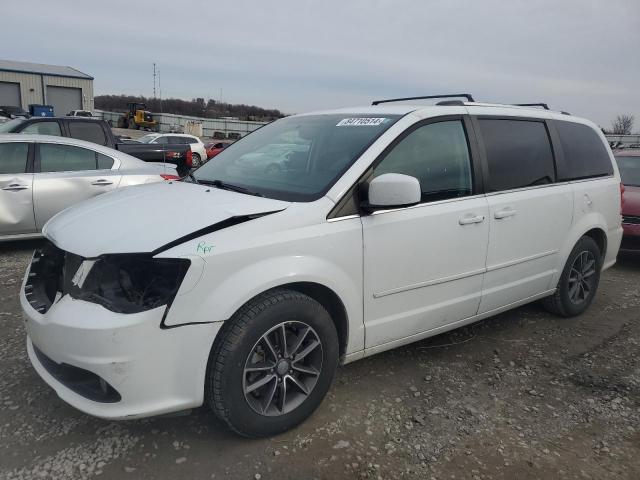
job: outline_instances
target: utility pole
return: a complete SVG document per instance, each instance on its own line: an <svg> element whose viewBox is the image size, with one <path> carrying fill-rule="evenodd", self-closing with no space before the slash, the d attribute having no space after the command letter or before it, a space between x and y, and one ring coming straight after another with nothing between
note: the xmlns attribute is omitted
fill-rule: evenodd
<svg viewBox="0 0 640 480"><path fill-rule="evenodd" d="M158 79L158 85L160 100L160 113L162 113L162 99L161 80L159 68L157 73Z"/></svg>
<svg viewBox="0 0 640 480"><path fill-rule="evenodd" d="M154 101L156 98L156 64L154 61L153 66L153 91Z"/></svg>

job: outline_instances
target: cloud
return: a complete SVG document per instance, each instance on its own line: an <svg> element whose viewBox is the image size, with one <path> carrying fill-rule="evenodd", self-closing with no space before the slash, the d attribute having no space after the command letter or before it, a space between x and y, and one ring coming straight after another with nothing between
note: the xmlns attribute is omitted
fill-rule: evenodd
<svg viewBox="0 0 640 480"><path fill-rule="evenodd" d="M540 0L536 1L468 0L300 0L212 2L189 0L159 3L122 1L96 2L22 0L3 5L3 40L0 44L0 58L70 65L95 76L96 93L153 93L152 64L156 62L161 73L163 96L218 98L221 88L223 100L256 104L294 112L366 103L376 97L467 91L480 100L504 102L544 101L555 107L591 118L605 127L617 113L635 113L640 119L640 96L636 94L640 70L636 49L640 42L640 3L634 0Z"/></svg>

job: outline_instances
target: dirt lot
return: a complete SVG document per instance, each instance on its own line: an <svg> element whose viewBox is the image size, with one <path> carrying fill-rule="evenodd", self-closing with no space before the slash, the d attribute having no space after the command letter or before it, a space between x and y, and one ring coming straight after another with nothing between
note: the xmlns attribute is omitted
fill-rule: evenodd
<svg viewBox="0 0 640 480"><path fill-rule="evenodd" d="M38 377L28 363L17 292L26 263L36 243L0 244L0 479L52 478L167 479L402 478L511 479L548 478L640 479L640 257L623 258L615 268L604 274L597 299L587 314L570 320L553 317L534 304L456 331L342 367L328 397L315 415L298 429L272 439L250 441L236 437L203 408L184 416L115 423L91 418L64 404Z"/></svg>

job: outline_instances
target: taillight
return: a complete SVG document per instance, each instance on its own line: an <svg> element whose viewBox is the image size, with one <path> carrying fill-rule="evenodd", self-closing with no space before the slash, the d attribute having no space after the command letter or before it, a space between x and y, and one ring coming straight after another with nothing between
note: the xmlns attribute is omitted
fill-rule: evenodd
<svg viewBox="0 0 640 480"><path fill-rule="evenodd" d="M622 182L621 184L620 182L620 213L622 214L623 209L624 205L624 197L625 187Z"/></svg>
<svg viewBox="0 0 640 480"><path fill-rule="evenodd" d="M174 180L180 180L181 177L177 176L179 175L167 174L160 174L160 176L165 180L169 180L167 181Z"/></svg>
<svg viewBox="0 0 640 480"><path fill-rule="evenodd" d="M193 154L191 150L188 150L186 154L186 160L185 162L187 167L191 168L193 164Z"/></svg>

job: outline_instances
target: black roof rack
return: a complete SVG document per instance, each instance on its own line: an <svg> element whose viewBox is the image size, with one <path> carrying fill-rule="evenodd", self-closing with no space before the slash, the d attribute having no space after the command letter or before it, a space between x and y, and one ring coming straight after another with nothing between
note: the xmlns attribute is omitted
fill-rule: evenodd
<svg viewBox="0 0 640 480"><path fill-rule="evenodd" d="M514 106L529 107L541 107L546 110L550 110L548 104L544 103L523 103L521 104L514 104Z"/></svg>
<svg viewBox="0 0 640 480"><path fill-rule="evenodd" d="M387 103L404 101L415 100L431 99L444 98L461 97L465 98L470 102L474 102L473 97L469 94L463 93L461 94L435 95L398 98L379 100L373 101L371 105L378 105L382 103Z"/></svg>
<svg viewBox="0 0 640 480"><path fill-rule="evenodd" d="M464 106L465 104L463 101L459 100L444 100L446 101L441 101L436 103L437 106Z"/></svg>

